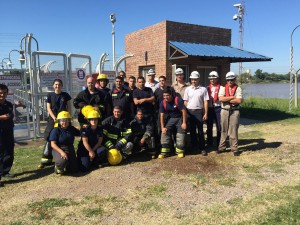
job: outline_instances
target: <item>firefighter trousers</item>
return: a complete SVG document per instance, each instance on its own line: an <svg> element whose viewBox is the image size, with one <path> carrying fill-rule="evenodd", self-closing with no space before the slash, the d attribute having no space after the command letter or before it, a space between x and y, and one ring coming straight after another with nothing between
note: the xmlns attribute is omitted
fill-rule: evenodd
<svg viewBox="0 0 300 225"><path fill-rule="evenodd" d="M170 152L171 147L170 145L172 140L172 136L174 129L176 132L176 147L175 149L177 154L180 153L184 153L185 148L185 144L186 130L184 130L181 128L182 122L182 118L180 117L178 118L169 118L167 122L166 123L165 128L167 128L167 130L166 134L161 133L161 146L162 144L161 153L164 154L169 154Z"/></svg>

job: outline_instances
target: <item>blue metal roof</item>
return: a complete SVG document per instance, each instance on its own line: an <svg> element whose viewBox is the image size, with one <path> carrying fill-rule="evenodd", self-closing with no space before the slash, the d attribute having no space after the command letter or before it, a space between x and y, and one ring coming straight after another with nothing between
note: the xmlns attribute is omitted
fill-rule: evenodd
<svg viewBox="0 0 300 225"><path fill-rule="evenodd" d="M181 42L169 41L170 46L171 46L179 51L184 54L184 53L189 56L195 56L213 58L229 58L231 63L232 62L244 62L265 61L271 61L272 58L267 57L262 55L247 51L236 48L229 46L213 45L203 44L191 43Z"/></svg>

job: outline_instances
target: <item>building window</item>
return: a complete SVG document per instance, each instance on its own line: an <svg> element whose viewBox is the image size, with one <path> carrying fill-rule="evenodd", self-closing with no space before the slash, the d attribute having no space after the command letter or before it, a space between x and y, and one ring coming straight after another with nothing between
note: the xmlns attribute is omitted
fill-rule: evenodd
<svg viewBox="0 0 300 225"><path fill-rule="evenodd" d="M209 81L208 76L211 71L218 71L217 67L207 67L197 66L197 70L200 74L200 85L203 86L207 86L209 85Z"/></svg>
<svg viewBox="0 0 300 225"><path fill-rule="evenodd" d="M140 75L144 77L146 81L147 79L147 72L151 69L153 69L155 72L155 67L153 64L152 66L148 66L140 67L139 72L140 70Z"/></svg>
<svg viewBox="0 0 300 225"><path fill-rule="evenodd" d="M189 82L189 73L190 75L189 66L187 65L178 65L174 64L173 66L172 64L172 75L173 73L172 79L172 83L175 83L176 81L176 76L175 71L177 68L181 68L184 71L185 79L186 82Z"/></svg>

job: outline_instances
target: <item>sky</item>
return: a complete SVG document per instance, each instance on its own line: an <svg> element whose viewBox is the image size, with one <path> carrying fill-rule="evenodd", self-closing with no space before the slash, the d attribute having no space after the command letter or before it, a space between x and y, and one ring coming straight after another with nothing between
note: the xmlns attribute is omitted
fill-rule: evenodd
<svg viewBox="0 0 300 225"><path fill-rule="evenodd" d="M239 20L233 20L233 15L237 13L237 9L233 5L242 1L236 0L187 0L183 1L175 0L153 0L149 1L135 0L110 0L106 1L100 0L47 0L2 0L1 4L0 23L0 59L7 58L11 49L20 49L20 41L25 34L32 33L38 42L40 50L57 52L86 54L92 56L92 64L94 70L102 53L109 53L108 60L112 55L112 25L109 19L110 14L115 13L117 20L115 24L115 39L116 57L122 56L125 52L125 35L165 20L231 29L232 33L231 47L239 47ZM290 57L291 35L294 28L300 24L300 0L281 1L265 0L245 0L244 30L243 49L249 51L273 58L272 62L243 63L243 71L250 69L251 75L260 68L263 72L285 74L290 71ZM294 70L300 69L300 27L294 31L292 39L294 52L293 57ZM17 60L18 56L17 52L10 52L13 63L18 64ZM230 69L238 73L238 63L232 63Z"/></svg>

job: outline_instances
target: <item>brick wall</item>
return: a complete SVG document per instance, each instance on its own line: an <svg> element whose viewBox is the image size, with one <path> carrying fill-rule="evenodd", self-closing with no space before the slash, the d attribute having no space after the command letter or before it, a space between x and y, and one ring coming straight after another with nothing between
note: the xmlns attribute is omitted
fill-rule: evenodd
<svg viewBox="0 0 300 225"><path fill-rule="evenodd" d="M134 54L134 57L126 60L126 71L128 75L135 75L133 76L141 75L139 68L141 66L155 66L157 76L166 75L166 53L167 49L166 32L166 23L162 22L126 35L125 40L125 50L126 54ZM145 61L145 54L146 50L148 53L148 62Z"/></svg>
<svg viewBox="0 0 300 225"><path fill-rule="evenodd" d="M125 63L125 66L127 74L136 76L141 75L141 68L147 66L155 66L156 73L156 77L163 75L167 75L167 84L171 84L172 78L172 64L185 65L189 65L190 71L197 70L197 66L217 66L223 76L229 71L230 67L228 59L210 60L203 61L200 57L189 57L188 59L172 60L173 61L168 60L168 41L173 41L197 43L217 45L224 45L229 46L231 43L231 30L222 28L183 23L168 21L164 21L126 35L125 40L125 50L126 54L134 54L134 57L127 59ZM148 62L145 61L145 52L148 51Z"/></svg>
<svg viewBox="0 0 300 225"><path fill-rule="evenodd" d="M196 43L216 45L223 45L230 46L231 42L231 30L229 29L214 27L205 26L192 24L174 22L172 21L166 21L167 25L167 37L168 41L188 42L192 43Z"/></svg>

